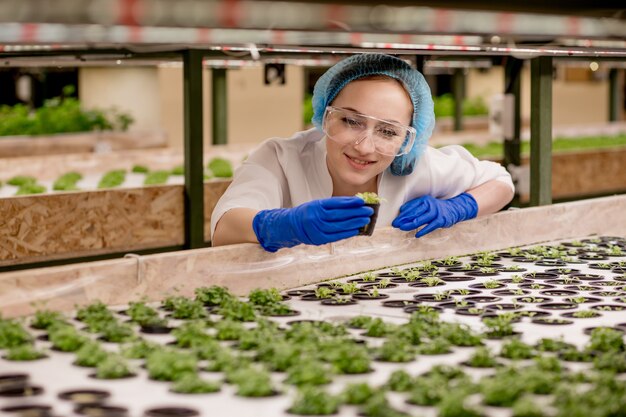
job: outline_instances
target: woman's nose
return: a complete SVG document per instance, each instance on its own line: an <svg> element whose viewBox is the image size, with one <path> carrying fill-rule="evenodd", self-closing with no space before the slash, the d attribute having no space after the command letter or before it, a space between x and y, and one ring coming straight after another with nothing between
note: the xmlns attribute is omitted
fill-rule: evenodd
<svg viewBox="0 0 626 417"><path fill-rule="evenodd" d="M361 137L354 142L353 147L357 150L362 154L374 153L376 148L375 147L374 139L369 132L365 132Z"/></svg>

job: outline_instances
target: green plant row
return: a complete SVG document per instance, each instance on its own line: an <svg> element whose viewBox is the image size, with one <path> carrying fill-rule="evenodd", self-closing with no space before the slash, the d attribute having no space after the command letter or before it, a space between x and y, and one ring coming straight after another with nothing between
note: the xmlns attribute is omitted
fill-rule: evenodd
<svg viewBox="0 0 626 417"><path fill-rule="evenodd" d="M126 130L133 122L133 118L128 114L113 109L105 110L86 110L82 108L79 100L70 96L74 94L75 88L67 85L63 90L63 97L58 97L45 101L41 108L33 110L22 104L11 106L0 106L0 136L53 134L60 133L83 132L98 130Z"/></svg>
<svg viewBox="0 0 626 417"><path fill-rule="evenodd" d="M171 170L162 170L150 171L147 167L140 165L134 165L130 172L136 173L145 174L144 185L157 185L167 183L170 176L174 175L179 176L184 175L184 167L178 166ZM37 183L37 179L31 176L19 176L11 177L6 183L10 185L18 187L16 195L38 194L47 192L47 187ZM230 178L233 174L233 168L231 162L223 158L215 157L208 164L204 179L217 178ZM59 177L53 184L53 191L73 191L78 190L77 183L84 178L81 173L73 172L69 172ZM105 173L99 181L97 188L101 189L106 188L113 188L121 186L124 182L126 178L126 170L112 170Z"/></svg>
<svg viewBox="0 0 626 417"><path fill-rule="evenodd" d="M626 146L626 134L612 136L594 136L575 138L557 138L553 140L552 149L555 153L567 151L578 151L610 148ZM503 142L491 142L485 145L467 144L461 144L477 158L494 157L502 157L503 153ZM530 141L522 141L521 148L522 155L530 155Z"/></svg>

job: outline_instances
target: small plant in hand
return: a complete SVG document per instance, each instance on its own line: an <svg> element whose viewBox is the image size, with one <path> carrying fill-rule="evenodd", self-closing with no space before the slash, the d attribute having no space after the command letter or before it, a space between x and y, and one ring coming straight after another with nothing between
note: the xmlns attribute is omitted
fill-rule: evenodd
<svg viewBox="0 0 626 417"><path fill-rule="evenodd" d="M380 204L384 199L378 196L377 193L371 192L365 192L363 193L357 193L355 196L360 198L363 199L366 204Z"/></svg>

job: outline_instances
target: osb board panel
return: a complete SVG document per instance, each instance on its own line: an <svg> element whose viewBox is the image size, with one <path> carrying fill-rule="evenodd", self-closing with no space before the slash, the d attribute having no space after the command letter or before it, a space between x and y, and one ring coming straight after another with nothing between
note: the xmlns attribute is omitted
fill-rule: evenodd
<svg viewBox="0 0 626 417"><path fill-rule="evenodd" d="M597 194L622 191L626 190L626 147L621 149L601 150L585 153L569 153L555 154L553 158L553 178L552 185L554 198L562 198L588 194Z"/></svg>
<svg viewBox="0 0 626 417"><path fill-rule="evenodd" d="M205 216L204 231L205 241L211 241L211 219L212 213L218 201L232 182L231 180L226 180L222 181L214 181L204 184L204 210Z"/></svg>
<svg viewBox="0 0 626 417"><path fill-rule="evenodd" d="M57 135L37 137L22 137L18 136L1 138L0 143L0 157L5 158L16 157L28 155L42 155L83 152L91 152L94 148L98 140L96 134L90 133L81 133L77 134Z"/></svg>
<svg viewBox="0 0 626 417"><path fill-rule="evenodd" d="M0 265L8 265L26 262L34 262L64 257L92 255L165 246L179 245L183 243L183 186L154 186L132 189L65 193L40 196L28 196L0 199Z"/></svg>
<svg viewBox="0 0 626 417"><path fill-rule="evenodd" d="M224 285L237 294L244 295L252 288L271 288L286 289L363 271L439 257L458 255L595 234L626 236L626 196L610 197L503 212L461 223L449 229L440 229L420 239L415 239L412 233L404 233L392 228L384 228L376 231L372 237L359 237L323 246L299 246L272 254L253 244L245 244L145 256L130 260L105 261L34 270L0 273L0 313L8 317L30 314L37 308L30 303L35 300L57 310L68 311L98 299L110 304L122 304L145 296L151 300L158 300L171 293L191 295L195 287L215 284Z"/></svg>

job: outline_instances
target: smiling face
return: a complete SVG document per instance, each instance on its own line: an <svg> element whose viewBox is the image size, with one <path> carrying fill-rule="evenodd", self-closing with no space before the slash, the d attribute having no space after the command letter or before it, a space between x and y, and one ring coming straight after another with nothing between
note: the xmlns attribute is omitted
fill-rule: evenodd
<svg viewBox="0 0 626 417"><path fill-rule="evenodd" d="M330 139L326 140L327 154L327 164L333 183L333 196L353 195L359 192L377 192L377 176L392 164L394 156L381 155L375 151L373 140L370 136L356 143L359 138L355 138L355 142L346 145L340 144ZM381 76L377 76L353 81L343 88L331 104L332 106L353 111L380 119L410 126L413 113L413 107L410 97L400 82L392 78Z"/></svg>

